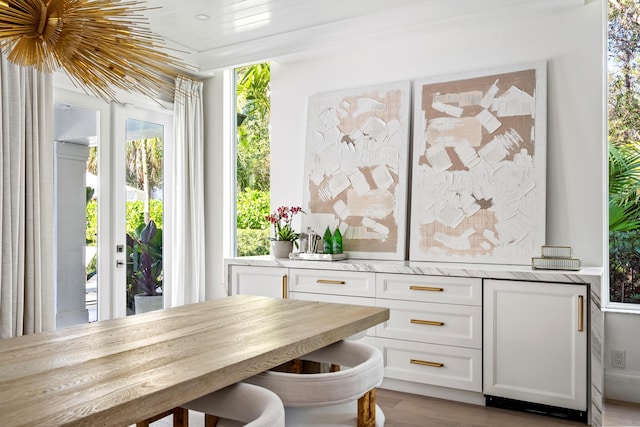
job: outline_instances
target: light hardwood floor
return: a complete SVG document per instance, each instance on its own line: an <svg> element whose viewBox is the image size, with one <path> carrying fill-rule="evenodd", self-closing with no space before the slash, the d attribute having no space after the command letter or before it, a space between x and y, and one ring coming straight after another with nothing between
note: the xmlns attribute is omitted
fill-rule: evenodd
<svg viewBox="0 0 640 427"><path fill-rule="evenodd" d="M463 427L517 427L586 426L583 423L568 421L545 416L468 404L379 389L377 395L378 403L385 415L387 421L384 426L393 427ZM604 426L640 426L640 405L629 404L621 402L607 402L604 420Z"/></svg>
<svg viewBox="0 0 640 427"><path fill-rule="evenodd" d="M586 426L582 423L562 420L544 416L462 403L386 390L378 388L377 395L377 402L385 414L386 422L385 427L523 427ZM604 425L610 427L640 426L640 404L612 401L607 401L604 419ZM203 415L190 411L189 427L203 427ZM171 427L172 423L169 417L152 424L155 427Z"/></svg>

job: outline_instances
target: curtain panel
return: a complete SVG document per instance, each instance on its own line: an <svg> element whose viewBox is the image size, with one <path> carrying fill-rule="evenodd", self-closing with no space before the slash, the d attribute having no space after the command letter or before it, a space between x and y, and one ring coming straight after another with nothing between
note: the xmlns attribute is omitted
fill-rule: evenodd
<svg viewBox="0 0 640 427"><path fill-rule="evenodd" d="M0 338L7 338L54 329L55 289L53 259L54 226L53 217L54 172L53 159L53 92L51 75L40 73L29 67L19 67L7 61L3 54L0 63L0 95L1 99L0 144L2 154L0 164L0 240L2 247L0 267Z"/></svg>
<svg viewBox="0 0 640 427"><path fill-rule="evenodd" d="M172 247L172 260L170 268L170 286L165 291L165 305L170 307L205 301L205 240L204 201L204 145L202 83L179 76L176 81L176 89L174 103L174 133L173 184L171 211L172 224L170 228Z"/></svg>

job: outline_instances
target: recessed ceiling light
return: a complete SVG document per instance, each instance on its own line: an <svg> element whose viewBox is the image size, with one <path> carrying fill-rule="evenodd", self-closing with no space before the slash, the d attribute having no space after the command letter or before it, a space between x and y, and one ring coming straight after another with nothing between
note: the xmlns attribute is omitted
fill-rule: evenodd
<svg viewBox="0 0 640 427"><path fill-rule="evenodd" d="M206 14L198 13L200 14L196 14L195 17L196 19L204 21L210 19L210 16Z"/></svg>

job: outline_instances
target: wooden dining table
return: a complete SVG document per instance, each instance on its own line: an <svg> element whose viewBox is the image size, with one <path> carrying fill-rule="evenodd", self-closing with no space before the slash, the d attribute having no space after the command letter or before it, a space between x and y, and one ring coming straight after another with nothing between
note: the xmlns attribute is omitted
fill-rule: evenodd
<svg viewBox="0 0 640 427"><path fill-rule="evenodd" d="M389 318L389 310L384 308L239 295L189 305L26 336L0 340L0 426L127 426L165 411L367 329Z"/></svg>

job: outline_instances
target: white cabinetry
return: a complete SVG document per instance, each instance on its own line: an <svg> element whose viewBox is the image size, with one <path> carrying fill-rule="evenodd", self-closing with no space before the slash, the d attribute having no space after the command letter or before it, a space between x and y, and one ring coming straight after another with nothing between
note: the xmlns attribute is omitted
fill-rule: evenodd
<svg viewBox="0 0 640 427"><path fill-rule="evenodd" d="M378 325L376 331L377 341L385 357L385 378L389 378L475 392L482 392L482 279L391 274L376 274L376 305L390 308L390 319Z"/></svg>
<svg viewBox="0 0 640 427"><path fill-rule="evenodd" d="M289 298L296 299L338 303L369 306L375 306L375 273L363 272L351 272L309 269L300 269L290 268L289 273ZM364 332L369 337L375 336L375 326Z"/></svg>
<svg viewBox="0 0 640 427"><path fill-rule="evenodd" d="M287 280L288 268L229 265L228 271L229 295L246 294L279 298L286 297L287 291Z"/></svg>
<svg viewBox="0 0 640 427"><path fill-rule="evenodd" d="M385 377L382 388L477 404L494 404L498 399L506 406L512 403L534 402L524 409L540 409L531 405L560 407L573 410L562 412L572 417L588 408L589 421L601 425L602 396L596 392L602 389L602 313L597 305L603 271L596 268L585 268L578 273L530 270L527 266L491 266L356 260L335 263L304 261L276 260L269 257L243 257L225 260L230 295L240 293L282 297L283 292L290 298L359 305L390 307L390 319L357 336L381 348L385 359ZM587 339L590 339L591 358L587 359ZM586 371L589 359L591 372Z"/></svg>
<svg viewBox="0 0 640 427"><path fill-rule="evenodd" d="M581 411L587 410L587 313L586 286L554 283L496 280L484 280L484 394Z"/></svg>

